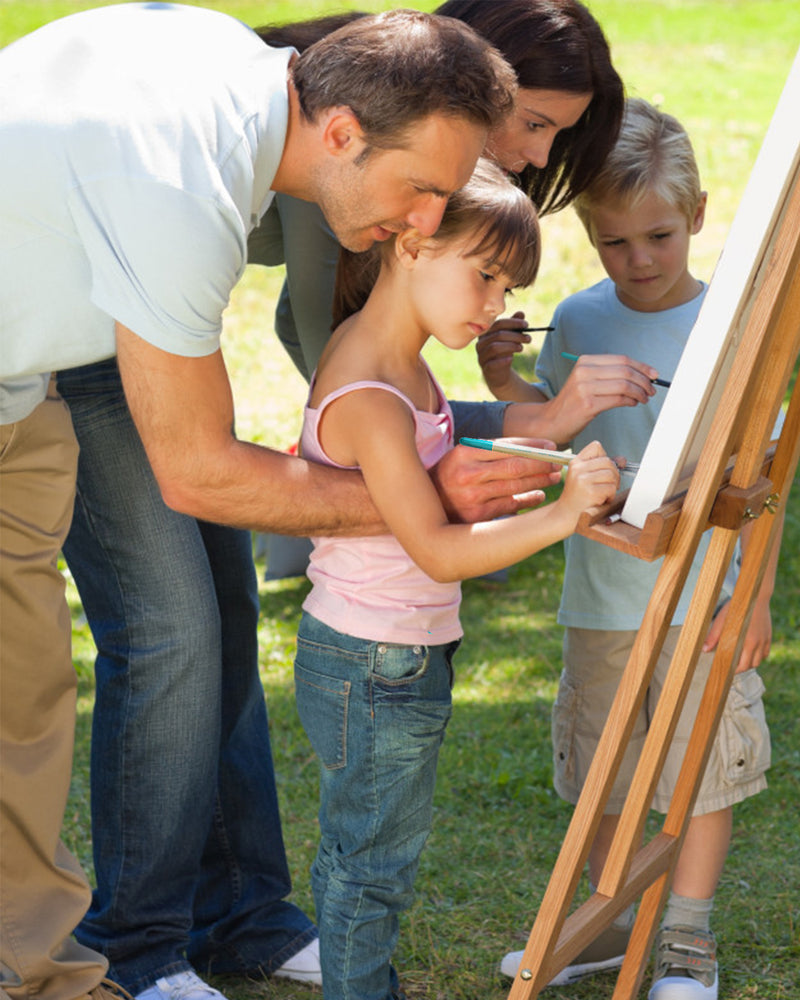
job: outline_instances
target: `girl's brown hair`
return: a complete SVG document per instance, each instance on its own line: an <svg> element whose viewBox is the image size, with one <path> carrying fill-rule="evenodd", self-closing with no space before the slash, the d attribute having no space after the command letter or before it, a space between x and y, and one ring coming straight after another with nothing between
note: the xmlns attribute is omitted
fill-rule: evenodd
<svg viewBox="0 0 800 1000"><path fill-rule="evenodd" d="M536 210L528 197L506 177L496 165L485 159L480 159L468 184L450 197L439 228L435 234L425 240L433 247L444 246L457 240L472 237L463 255L483 257L487 266L496 266L509 276L516 287L528 287L536 279L540 260L540 229ZM393 241L387 241L362 254L341 249L338 264L333 309L334 329L345 319L362 308L376 280L383 261L387 259Z"/></svg>

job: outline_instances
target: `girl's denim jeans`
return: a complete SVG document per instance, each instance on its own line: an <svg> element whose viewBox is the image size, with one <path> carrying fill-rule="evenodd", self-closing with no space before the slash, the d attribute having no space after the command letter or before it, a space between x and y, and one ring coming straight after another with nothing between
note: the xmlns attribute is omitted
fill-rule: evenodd
<svg viewBox="0 0 800 1000"><path fill-rule="evenodd" d="M452 658L458 643L436 646L408 646L362 640L339 633L306 614L300 624L295 669L296 698L300 717L321 765L320 846L311 872L316 906L325 1000L387 1000L399 985L390 959L398 937L398 914L410 905L419 859L432 824L432 805L438 754L451 712Z"/></svg>

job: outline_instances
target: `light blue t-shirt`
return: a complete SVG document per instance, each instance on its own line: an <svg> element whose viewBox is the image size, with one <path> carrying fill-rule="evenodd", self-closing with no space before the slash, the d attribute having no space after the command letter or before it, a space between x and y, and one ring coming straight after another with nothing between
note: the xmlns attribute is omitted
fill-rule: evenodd
<svg viewBox="0 0 800 1000"><path fill-rule="evenodd" d="M672 309L651 313L633 311L619 302L613 282L609 278L564 300L556 310L551 325L556 328L547 335L535 370L541 382L536 385L551 399L563 386L574 364L561 356L561 351L573 354L622 354L654 366L663 380L671 380L705 295L705 289L692 301ZM565 540L566 559L563 588L558 620L564 626L600 630L638 630L663 560L647 562L576 534ZM668 389L656 387L656 393L647 404L611 409L597 416L573 440L574 451L597 439L611 456L623 456L633 462L640 462ZM708 532L702 538L687 581L673 619L673 625L683 623L710 536ZM622 488L626 486L626 476L622 474Z"/></svg>
<svg viewBox="0 0 800 1000"><path fill-rule="evenodd" d="M44 396L42 374L113 356L115 319L160 349L184 356L206 356L218 349L224 309L245 265L247 235L272 201L271 185L283 151L288 118L287 68L294 49L270 49L247 26L226 15L196 7L136 2L78 13L43 27L0 51L0 275L0 388L0 422L9 423L26 416Z"/></svg>

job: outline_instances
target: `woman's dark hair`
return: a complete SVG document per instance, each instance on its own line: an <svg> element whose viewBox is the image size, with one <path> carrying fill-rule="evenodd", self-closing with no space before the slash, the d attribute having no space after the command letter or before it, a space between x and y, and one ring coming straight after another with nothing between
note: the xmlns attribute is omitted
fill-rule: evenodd
<svg viewBox="0 0 800 1000"><path fill-rule="evenodd" d="M557 133L545 168L525 167L519 182L543 214L564 208L591 182L616 140L622 116L624 93L622 81L611 63L609 46L598 23L585 6L577 0L447 0L435 12L464 21L498 49L514 68L520 87L593 94L590 105L575 126ZM353 11L282 27L264 27L257 32L270 45L292 45L301 51L319 38L364 15Z"/></svg>
<svg viewBox="0 0 800 1000"><path fill-rule="evenodd" d="M267 44L274 47L294 47L300 53L322 38L357 19L367 15L366 11L349 11L347 12L321 16L310 20L282 25L266 25L254 29L261 39Z"/></svg>
<svg viewBox="0 0 800 1000"><path fill-rule="evenodd" d="M450 196L440 226L434 235L423 239L434 251L462 240L470 240L463 256L481 257L487 267L496 266L508 276L516 287L527 287L535 281L540 261L540 231L536 209L529 198L492 161L482 158L478 162L469 182ZM382 261L392 253L392 240L373 246L368 252L356 253L341 248L337 271L333 310L333 328L337 326L348 317L362 308L377 279Z"/></svg>
<svg viewBox="0 0 800 1000"><path fill-rule="evenodd" d="M624 91L622 82L611 62L609 46L599 24L583 4L575 0L446 0L435 12L462 20L493 44L514 68L520 88L554 90L593 95L589 106L574 127L556 134L546 167L526 166L519 181L543 214L559 210L568 204L590 183L616 141L623 113Z"/></svg>

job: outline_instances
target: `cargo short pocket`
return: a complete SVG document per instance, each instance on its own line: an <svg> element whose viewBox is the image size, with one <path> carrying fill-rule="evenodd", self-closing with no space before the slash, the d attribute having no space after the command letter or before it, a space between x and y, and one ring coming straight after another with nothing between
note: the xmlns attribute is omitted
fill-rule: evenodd
<svg viewBox="0 0 800 1000"><path fill-rule="evenodd" d="M553 750L553 760L556 788L562 781L574 786L576 779L576 749L575 745L578 711L579 689L562 674L557 695L553 706L551 722L551 730Z"/></svg>
<svg viewBox="0 0 800 1000"><path fill-rule="evenodd" d="M305 667L295 661L295 684L296 702L300 719L314 751L325 768L331 770L344 768L347 764L347 736L348 716L351 682L340 678L330 677ZM298 639L298 659L302 652L302 641Z"/></svg>
<svg viewBox="0 0 800 1000"><path fill-rule="evenodd" d="M770 767L771 747L762 698L765 688L761 678L754 668L734 676L724 713L721 720L719 746L724 777L731 786L754 780Z"/></svg>

